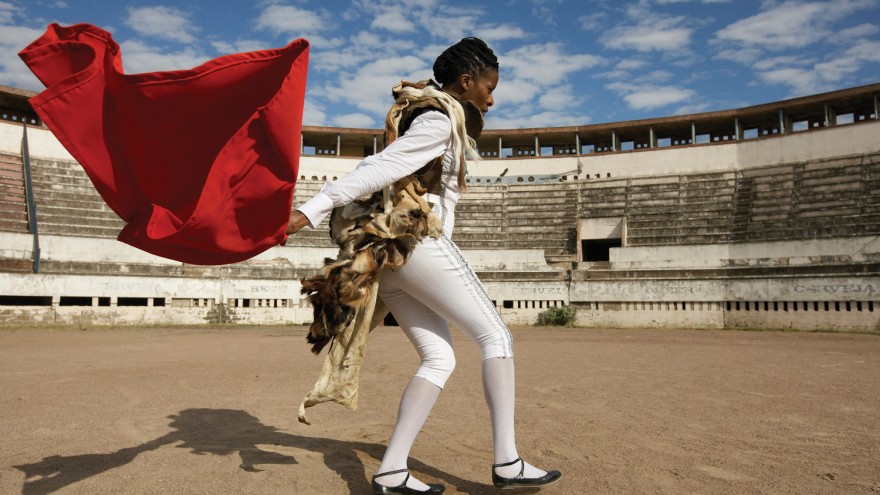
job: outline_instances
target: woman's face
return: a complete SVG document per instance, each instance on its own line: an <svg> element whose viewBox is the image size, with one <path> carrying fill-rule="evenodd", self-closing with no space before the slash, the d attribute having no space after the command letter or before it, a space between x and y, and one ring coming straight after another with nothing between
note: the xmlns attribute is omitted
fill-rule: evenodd
<svg viewBox="0 0 880 495"><path fill-rule="evenodd" d="M496 69L490 68L483 72L477 80L466 74L462 76L462 87L464 91L459 95L461 99L471 101L484 113L488 112L489 107L494 106L494 99L492 94L499 81L499 74Z"/></svg>

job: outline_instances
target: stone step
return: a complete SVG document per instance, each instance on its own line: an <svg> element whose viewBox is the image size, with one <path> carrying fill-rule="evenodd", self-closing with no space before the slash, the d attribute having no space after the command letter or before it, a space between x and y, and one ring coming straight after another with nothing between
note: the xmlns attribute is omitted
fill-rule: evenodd
<svg viewBox="0 0 880 495"><path fill-rule="evenodd" d="M119 235L119 228L111 228L92 226L73 225L39 221L40 234L47 234L68 235L84 237L115 238Z"/></svg>
<svg viewBox="0 0 880 495"><path fill-rule="evenodd" d="M636 218L627 219L626 225L628 229L656 228L661 225L666 226L691 227L710 226L729 226L732 222L730 217L689 217L678 217L669 219L665 221L647 220Z"/></svg>
<svg viewBox="0 0 880 495"><path fill-rule="evenodd" d="M87 175L85 170L77 161L53 160L35 159L31 158L30 163L32 173L41 173L52 176L75 176L86 177Z"/></svg>
<svg viewBox="0 0 880 495"><path fill-rule="evenodd" d="M625 208L622 207L618 208L584 208L581 213L581 216L592 218L624 217L625 213Z"/></svg>
<svg viewBox="0 0 880 495"><path fill-rule="evenodd" d="M25 199L26 193L25 189L23 185L16 185L0 184L0 197L8 196L10 198L15 198L10 200L16 201Z"/></svg>
<svg viewBox="0 0 880 495"><path fill-rule="evenodd" d="M40 182L33 182L34 194L48 196L58 194L72 194L89 195L101 197L91 183L84 183L81 185L64 185Z"/></svg>
<svg viewBox="0 0 880 495"><path fill-rule="evenodd" d="M716 215L720 216L729 214L733 207L731 204L705 203L698 205L665 205L659 204L649 205L643 204L635 205L627 209L627 216L635 218L637 217L645 219L650 218L661 220L673 214L704 215Z"/></svg>
<svg viewBox="0 0 880 495"><path fill-rule="evenodd" d="M27 219L27 210L24 204L15 204L0 202L0 219L5 220L10 220L14 221L25 220Z"/></svg>
<svg viewBox="0 0 880 495"><path fill-rule="evenodd" d="M481 228L477 226L456 225L453 234L456 239L473 239L492 238L494 239L503 238L505 230L501 227L493 227Z"/></svg>
<svg viewBox="0 0 880 495"><path fill-rule="evenodd" d="M455 233L472 231L477 232L503 232L506 228L504 223L500 222L490 222L480 221L477 219L469 220L461 220L456 217L455 228Z"/></svg>
<svg viewBox="0 0 880 495"><path fill-rule="evenodd" d="M37 214L41 216L78 219L109 219L122 222L121 220L110 208L102 209L94 208L90 209L84 208L75 208L59 206L55 206L54 203L44 203L37 206Z"/></svg>

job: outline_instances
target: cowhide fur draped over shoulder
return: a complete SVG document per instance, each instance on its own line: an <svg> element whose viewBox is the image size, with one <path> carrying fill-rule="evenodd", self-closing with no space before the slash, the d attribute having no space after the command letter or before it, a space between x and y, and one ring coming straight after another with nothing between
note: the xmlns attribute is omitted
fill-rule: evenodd
<svg viewBox="0 0 880 495"><path fill-rule="evenodd" d="M442 223L422 196L441 177L442 155L412 175L398 181L388 188L334 210L330 219L331 238L341 248L336 259L327 259L321 273L302 281L302 291L313 305L314 317L307 339L316 355L330 342L331 346L316 384L303 400L299 409L299 421L306 423L305 409L322 402L335 401L352 409L356 408L359 373L369 332L381 323L388 311L376 295L382 269L402 267L416 245L426 236L437 238L442 234ZM477 137L482 127L482 114L470 101L463 104L428 81L417 83L400 82L393 90L395 101L386 119L386 144L390 143L405 132L417 115L428 110L437 110L446 114L452 122L453 153L460 157L459 183L464 184L464 159L467 154L476 158L474 138L467 130Z"/></svg>

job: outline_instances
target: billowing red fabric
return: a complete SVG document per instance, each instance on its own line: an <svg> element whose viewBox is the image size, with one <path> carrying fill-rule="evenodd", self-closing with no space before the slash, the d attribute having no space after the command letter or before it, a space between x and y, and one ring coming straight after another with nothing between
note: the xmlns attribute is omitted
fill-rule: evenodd
<svg viewBox="0 0 880 495"><path fill-rule="evenodd" d="M187 263L210 265L240 262L284 241L298 171L302 112L308 61L308 42L300 38L283 48L222 56L190 70L124 75L120 49L108 32L85 23L64 27L52 23L45 34L18 54L48 89L29 100L33 108L88 174L103 199L127 224L117 239L156 255Z"/></svg>

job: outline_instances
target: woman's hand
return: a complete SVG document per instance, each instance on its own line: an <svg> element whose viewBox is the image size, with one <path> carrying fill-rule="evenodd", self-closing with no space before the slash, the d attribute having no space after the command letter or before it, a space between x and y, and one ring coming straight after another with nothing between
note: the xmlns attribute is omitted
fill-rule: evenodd
<svg viewBox="0 0 880 495"><path fill-rule="evenodd" d="M294 234L309 224L309 220L304 214L297 210L293 210L293 211L289 219L286 231L286 234L290 235Z"/></svg>

